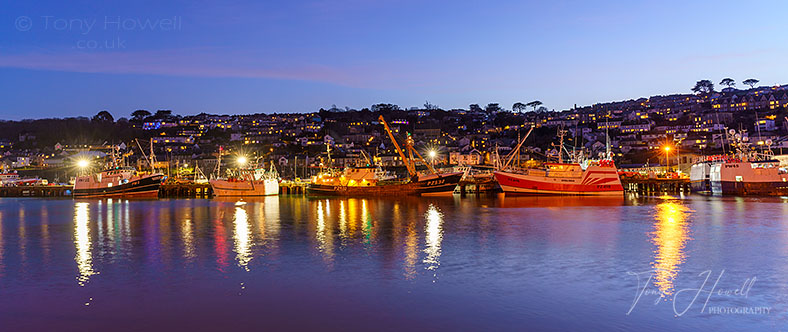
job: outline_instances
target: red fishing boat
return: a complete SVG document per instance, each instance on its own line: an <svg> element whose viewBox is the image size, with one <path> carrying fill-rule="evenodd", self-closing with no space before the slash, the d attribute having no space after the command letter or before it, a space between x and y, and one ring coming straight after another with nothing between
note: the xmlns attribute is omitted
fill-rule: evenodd
<svg viewBox="0 0 788 332"><path fill-rule="evenodd" d="M512 157L493 174L506 195L623 195L623 188L609 150L601 159L597 160L584 159L581 153L568 153L572 162L564 163L562 156L564 151L563 142L563 132L558 132L561 140L558 156L559 162L555 163L546 163L543 169L510 167ZM518 152L525 138L517 146Z"/></svg>

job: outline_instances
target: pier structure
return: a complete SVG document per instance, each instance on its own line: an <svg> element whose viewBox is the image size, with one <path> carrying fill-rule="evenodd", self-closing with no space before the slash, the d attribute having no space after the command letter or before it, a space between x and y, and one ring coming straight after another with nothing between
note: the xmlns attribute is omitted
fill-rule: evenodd
<svg viewBox="0 0 788 332"><path fill-rule="evenodd" d="M465 197L469 195L479 196L486 195L491 195L500 191L500 189L496 181L492 180L481 181L477 181L472 179L468 180L462 179L458 184L454 191L454 194L460 194L461 197Z"/></svg>
<svg viewBox="0 0 788 332"><path fill-rule="evenodd" d="M279 191L280 195L305 195L307 191L308 183L304 182L288 181L282 181L279 185Z"/></svg>
<svg viewBox="0 0 788 332"><path fill-rule="evenodd" d="M73 187L64 185L42 185L40 186L6 186L0 187L0 197L71 197Z"/></svg>
<svg viewBox="0 0 788 332"><path fill-rule="evenodd" d="M164 198L209 198L213 196L211 185L207 183L199 183L187 182L185 183L166 183L161 185L159 189L159 197Z"/></svg>
<svg viewBox="0 0 788 332"><path fill-rule="evenodd" d="M690 191L690 182L688 178L667 179L661 178L651 179L629 178L622 178L621 181L625 191L645 194L666 192L671 193L682 193L680 192L689 193Z"/></svg>

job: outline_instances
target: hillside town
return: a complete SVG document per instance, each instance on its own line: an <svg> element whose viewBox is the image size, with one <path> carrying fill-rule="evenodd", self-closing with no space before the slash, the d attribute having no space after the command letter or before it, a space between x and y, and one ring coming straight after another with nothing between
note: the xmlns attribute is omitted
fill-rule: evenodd
<svg viewBox="0 0 788 332"><path fill-rule="evenodd" d="M534 132L525 142L519 161L546 160L556 154L556 138L559 131L565 132L567 148L595 155L607 150L609 144L615 160L622 168L671 165L685 171L696 157L724 152L726 129L733 128L748 136L752 143L779 153L788 146L788 85L758 86L755 79L744 81L750 88L738 89L732 79L724 79L720 84L728 87L715 92L714 84L707 80L698 81L690 93L655 96L576 107L560 111L550 110L540 102L516 103L509 108L496 103L470 105L464 109L443 109L427 102L421 107L404 109L394 104L378 104L359 110L334 106L308 113L264 113L244 115L179 115L170 110L135 110L126 118L115 119L110 111L102 111L91 118L50 119L1 122L3 133L0 137L0 163L5 173L18 172L62 183L74 176L76 159L85 158L104 158L114 153L122 154L140 168L146 168L147 154L155 156L155 167L171 177L194 176L198 172L208 174L217 169L217 158L241 153L253 156L258 162L274 164L282 176L289 178L308 177L321 167L340 167L365 163L395 169L402 166L402 162L378 120L381 115L388 121L393 132L402 140L412 136L416 147L436 165L456 165L479 166L492 165L494 156L509 154L520 138L533 126ZM667 145L676 147L670 153L661 148Z"/></svg>

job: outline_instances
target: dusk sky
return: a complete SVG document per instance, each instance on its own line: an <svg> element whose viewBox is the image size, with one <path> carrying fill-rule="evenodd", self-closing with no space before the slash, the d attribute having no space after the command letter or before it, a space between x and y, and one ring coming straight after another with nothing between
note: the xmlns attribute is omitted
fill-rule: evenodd
<svg viewBox="0 0 788 332"><path fill-rule="evenodd" d="M687 93L698 79L711 79L716 85L724 76L736 79L757 78L764 85L788 83L786 32L788 5L785 1L546 1L538 2L428 1L321 1L268 2L140 1L110 3L74 1L4 1L0 15L0 119L90 116L105 108L119 119L137 109L170 109L179 114L214 113L225 114L289 112L308 112L334 105L360 109L382 101L406 107L421 106L426 100L445 109L497 102L509 110L514 102L542 101L549 109L562 110L573 106L659 94Z"/></svg>

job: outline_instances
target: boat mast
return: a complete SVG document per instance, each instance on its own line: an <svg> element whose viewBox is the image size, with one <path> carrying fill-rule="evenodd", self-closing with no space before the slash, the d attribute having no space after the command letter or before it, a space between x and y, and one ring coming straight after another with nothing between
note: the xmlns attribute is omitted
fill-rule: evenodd
<svg viewBox="0 0 788 332"><path fill-rule="evenodd" d="M515 156L516 151L519 151L520 148L525 141L529 136L532 131L533 131L534 127L531 127L529 131L527 133L520 141L517 146L516 145L515 151L510 152L510 153L505 164L501 167L501 170L504 170L508 168Z"/></svg>
<svg viewBox="0 0 788 332"><path fill-rule="evenodd" d="M609 122L610 112L608 112L606 119L606 127L605 125L606 131L606 158L608 158L612 159L611 148L609 133Z"/></svg>
<svg viewBox="0 0 788 332"><path fill-rule="evenodd" d="M135 139L135 141L142 154L144 158L149 164L150 168L151 166L151 171L152 173L155 172L153 164L151 162L152 159L149 159L146 155L140 144L138 139Z"/></svg>

